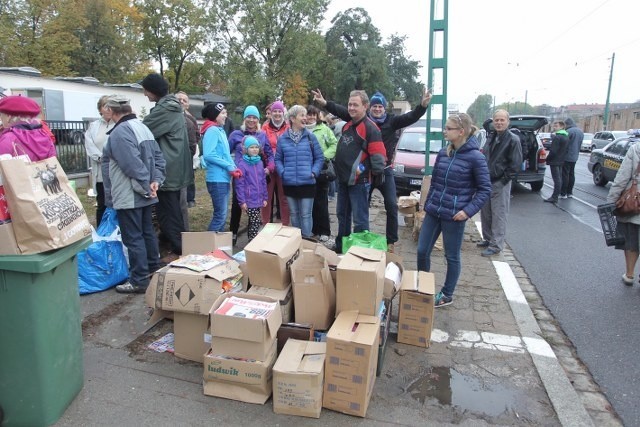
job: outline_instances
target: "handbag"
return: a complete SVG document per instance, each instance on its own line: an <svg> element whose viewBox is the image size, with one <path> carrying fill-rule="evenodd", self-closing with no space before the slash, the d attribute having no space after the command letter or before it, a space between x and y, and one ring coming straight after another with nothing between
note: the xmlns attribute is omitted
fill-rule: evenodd
<svg viewBox="0 0 640 427"><path fill-rule="evenodd" d="M24 254L34 254L64 247L91 235L92 230L83 206L72 188L66 175L55 156L44 160L27 163L23 159L15 158L0 161L0 168L9 209L11 213L14 232L19 249Z"/></svg>
<svg viewBox="0 0 640 427"><path fill-rule="evenodd" d="M639 163L631 180L631 186L623 191L620 197L616 202L615 214L624 216L640 214L640 202L637 185L638 184L637 177L640 172L640 163Z"/></svg>
<svg viewBox="0 0 640 427"><path fill-rule="evenodd" d="M332 160L325 159L323 167L317 180L319 182L333 182L336 178L336 174L334 166Z"/></svg>

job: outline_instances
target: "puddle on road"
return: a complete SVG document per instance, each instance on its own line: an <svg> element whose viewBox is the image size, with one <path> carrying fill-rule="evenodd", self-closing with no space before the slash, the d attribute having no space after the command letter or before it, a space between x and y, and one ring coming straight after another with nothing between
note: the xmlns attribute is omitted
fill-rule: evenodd
<svg viewBox="0 0 640 427"><path fill-rule="evenodd" d="M412 383L407 390L411 397L423 403L429 398L435 398L443 405L455 406L459 409L482 413L492 416L497 416L504 412L515 408L517 391L508 389L498 384L487 385L479 378L459 373L454 369L442 367L432 367L427 374Z"/></svg>

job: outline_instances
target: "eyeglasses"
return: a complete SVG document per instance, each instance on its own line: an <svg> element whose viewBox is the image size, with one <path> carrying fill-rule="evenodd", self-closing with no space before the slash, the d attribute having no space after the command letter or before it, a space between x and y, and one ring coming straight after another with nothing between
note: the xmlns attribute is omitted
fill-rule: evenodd
<svg viewBox="0 0 640 427"><path fill-rule="evenodd" d="M458 130L462 129L459 127L451 127L445 126L445 130L447 131Z"/></svg>

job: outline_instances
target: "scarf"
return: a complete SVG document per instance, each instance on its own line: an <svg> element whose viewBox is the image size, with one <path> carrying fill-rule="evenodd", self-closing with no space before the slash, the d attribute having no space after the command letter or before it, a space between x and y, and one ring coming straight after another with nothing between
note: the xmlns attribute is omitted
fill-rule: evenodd
<svg viewBox="0 0 640 427"><path fill-rule="evenodd" d="M251 165L254 165L258 163L261 159L261 158L259 155L255 156L251 156L245 153L244 155L243 153L243 159L248 163Z"/></svg>
<svg viewBox="0 0 640 427"><path fill-rule="evenodd" d="M372 116L370 112L368 112L368 114L369 118L373 120L376 124L381 125L385 121L387 117L387 113L385 112L380 118L376 118Z"/></svg>
<svg viewBox="0 0 640 427"><path fill-rule="evenodd" d="M301 139L302 135L302 130L300 131L295 131L291 128L289 128L289 134L294 143L298 143Z"/></svg>
<svg viewBox="0 0 640 427"><path fill-rule="evenodd" d="M312 122L314 123L309 123L305 124L305 127L311 131L316 127L317 123L318 122Z"/></svg>

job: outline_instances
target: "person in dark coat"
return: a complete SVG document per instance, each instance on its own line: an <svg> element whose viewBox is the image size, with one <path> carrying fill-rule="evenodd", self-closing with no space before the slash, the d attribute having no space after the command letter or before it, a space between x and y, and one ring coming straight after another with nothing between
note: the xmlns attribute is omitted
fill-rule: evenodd
<svg viewBox="0 0 640 427"><path fill-rule="evenodd" d="M565 121L557 121L553 123L553 128L555 133L552 137L550 152L547 157L546 162L550 169L554 184L554 189L551 197L544 199L544 202L557 203L563 183L562 169L566 158L569 141L568 134L565 129Z"/></svg>
<svg viewBox="0 0 640 427"><path fill-rule="evenodd" d="M454 291L461 272L461 249L466 221L480 211L491 195L492 188L486 161L479 149L478 141L474 135L477 129L473 126L471 118L465 113L450 116L445 125L444 137L450 143L438 153L432 175L431 183L424 208L426 214L419 234L417 256L418 271L431 271L430 255L438 237L442 234L447 268L444 285L434 300L435 307L442 307L452 303Z"/></svg>
<svg viewBox="0 0 640 427"><path fill-rule="evenodd" d="M573 189L575 182L575 166L579 158L580 149L584 138L584 132L576 126L574 120L569 117L565 119L565 128L568 134L569 141L565 161L563 165L562 176L562 185L560 198L568 198L573 197Z"/></svg>

